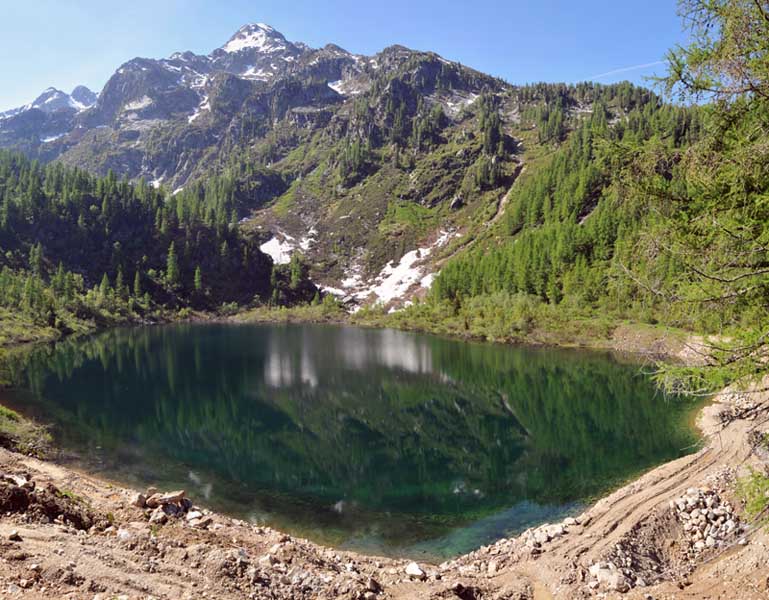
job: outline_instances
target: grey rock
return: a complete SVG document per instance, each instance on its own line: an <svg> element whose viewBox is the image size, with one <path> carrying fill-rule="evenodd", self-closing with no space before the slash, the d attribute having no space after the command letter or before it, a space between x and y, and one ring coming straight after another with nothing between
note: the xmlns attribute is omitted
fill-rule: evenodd
<svg viewBox="0 0 769 600"><path fill-rule="evenodd" d="M167 523L168 517L161 507L157 507L151 514L149 520L150 524L157 524L161 525Z"/></svg>

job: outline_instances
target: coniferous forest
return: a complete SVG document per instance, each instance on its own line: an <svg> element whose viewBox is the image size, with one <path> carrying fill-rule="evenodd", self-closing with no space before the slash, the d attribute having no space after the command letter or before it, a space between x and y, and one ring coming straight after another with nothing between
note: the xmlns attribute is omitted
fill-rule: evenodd
<svg viewBox="0 0 769 600"><path fill-rule="evenodd" d="M765 334L769 326L767 242L769 235L769 146L769 19L760 2L704 2L684 0L678 5L691 34L691 45L669 51L669 75L657 83L666 100L639 89L612 86L600 92L591 114L563 128L557 87L544 85L527 92L541 94L545 104L527 117L537 121L539 141L562 139L540 168L521 181L495 234L447 263L435 281L428 301L409 309L410 317L398 317L403 327L441 321L449 332L468 331L488 337L523 339L535 328L568 329L577 319L600 320L609 329L620 320L673 327L713 336L707 347L712 360L708 369L666 367L659 378L670 390L703 393L740 378L760 379L765 371ZM626 118L607 118L606 105L622 106Z"/></svg>
<svg viewBox="0 0 769 600"><path fill-rule="evenodd" d="M164 310L214 310L251 301L285 303L312 300L315 290L297 261L286 267L273 267L272 260L260 251L255 241L239 234L232 193L221 180L213 180L210 187L170 197L141 181L135 184L119 179L111 172L103 179L56 163L45 166L15 153L0 150L0 245L2 249L0 277L0 306L20 312L39 323L65 331L76 321L94 321L101 324L154 319Z"/></svg>

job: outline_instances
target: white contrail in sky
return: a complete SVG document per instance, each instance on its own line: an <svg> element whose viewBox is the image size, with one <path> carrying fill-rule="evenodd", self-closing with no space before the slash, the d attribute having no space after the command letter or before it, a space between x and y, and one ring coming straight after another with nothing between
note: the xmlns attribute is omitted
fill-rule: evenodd
<svg viewBox="0 0 769 600"><path fill-rule="evenodd" d="M620 68L599 74L593 75L585 79L587 80L594 80L613 75L617 74L641 69L659 65L664 64L666 61L659 60L654 62L625 67Z"/></svg>

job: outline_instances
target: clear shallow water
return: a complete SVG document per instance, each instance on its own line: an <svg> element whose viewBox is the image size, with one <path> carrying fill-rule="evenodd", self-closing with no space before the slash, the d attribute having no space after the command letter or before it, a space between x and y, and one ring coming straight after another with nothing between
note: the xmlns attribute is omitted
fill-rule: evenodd
<svg viewBox="0 0 769 600"><path fill-rule="evenodd" d="M87 468L134 486L183 487L203 505L337 546L370 552L437 558L456 555L579 509L583 503L642 470L685 453L695 439L686 422L693 406L659 396L637 365L624 364L605 354L469 343L404 332L315 325L221 325L216 324L112 330L83 340L71 340L32 353L15 373L20 387L7 398L14 407L54 422L59 443L76 453Z"/></svg>

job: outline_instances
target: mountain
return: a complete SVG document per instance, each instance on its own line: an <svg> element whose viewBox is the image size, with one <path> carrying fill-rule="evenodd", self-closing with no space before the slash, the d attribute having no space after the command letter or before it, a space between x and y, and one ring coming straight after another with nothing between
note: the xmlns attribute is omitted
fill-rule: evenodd
<svg viewBox="0 0 769 600"><path fill-rule="evenodd" d="M38 110L47 114L51 114L63 110L72 110L79 112L91 107L96 103L97 95L86 87L81 85L76 87L70 95L55 88L48 88L44 91L32 102L26 105L0 113L0 119L6 119L33 110Z"/></svg>
<svg viewBox="0 0 769 600"><path fill-rule="evenodd" d="M180 211L212 207L220 221L222 211L280 265L301 253L314 281L352 306L377 302L396 309L425 294L445 262L499 231L523 169L538 166L584 122L597 114L607 122L621 122L634 112L660 105L655 95L626 83L617 86L545 84L518 87L435 54L394 45L372 56L355 55L331 43L319 49L288 40L272 27L260 23L243 26L219 48L204 56L182 51L164 59L134 58L118 68L96 99L80 88L68 97L55 90L0 121L0 146L25 152L30 157L77 167L101 176L113 174L161 188ZM598 201L595 190L582 197L579 218L585 218Z"/></svg>
<svg viewBox="0 0 769 600"><path fill-rule="evenodd" d="M77 87L71 96L51 87L33 102L0 115L0 145L49 160L57 157L104 175L111 167L133 178L144 176L152 180L183 183L189 176L197 159L220 139L230 121L243 115L247 100L267 108L274 95L267 91L279 80L293 79L308 82L313 79L342 80L343 70L362 61L334 45L316 51L303 44L293 44L267 24L252 24L240 28L224 45L205 56L183 51L161 60L137 58L122 65L111 77L98 97L85 87ZM303 95L289 100L293 105L305 101L327 103L340 97L333 90L319 83ZM161 156L149 151L153 137L173 135L174 148ZM37 114L37 110L56 117L55 134L51 130L53 123ZM293 90L283 89L282 94L289 96Z"/></svg>
<svg viewBox="0 0 769 600"><path fill-rule="evenodd" d="M108 81L94 103L91 95L79 89L69 96L55 90L0 120L0 147L19 150L44 161L56 160L104 176L111 170L132 180L143 178L177 193L248 162L253 181L238 181L238 219L250 217L253 210L275 204L284 193L301 198L301 219L294 211L265 213L250 226L264 235L265 250L280 262L286 262L293 248L301 246L309 254L318 254L311 241L337 227L340 196L347 190L391 171L387 186L401 185L400 199L427 195L426 207L454 201L455 209L464 203L454 188L463 180L460 174L475 164L480 156L473 104L483 94L510 94L512 86L432 53L393 46L371 57L355 55L331 43L319 49L286 40L285 36L266 24L250 24L239 29L226 43L205 56L183 51L161 60L137 58L122 64ZM355 292L362 300L367 269L351 251L361 246L361 236L378 227L387 210L388 199L376 198L360 216L356 206L348 206L349 236L319 241L318 248L333 244L345 253L316 271L330 288L356 270L362 285ZM448 172L441 182L409 178L400 166L421 163L422 155L434 157ZM378 274L388 260L401 258L385 248L379 248L370 260L371 274ZM496 170L516 173L515 157L500 157ZM326 187L313 202L304 181L308 179ZM408 148L414 140L419 147L395 160L389 156L393 148ZM510 98L499 98L501 111L512 115L517 111ZM415 232L407 233L397 247L418 242ZM316 181L325 169L334 181ZM446 241L451 237L434 230L433 237ZM515 142L506 138L502 143L512 149Z"/></svg>
<svg viewBox="0 0 769 600"><path fill-rule="evenodd" d="M98 97L98 95L85 86L81 85L75 87L70 95L71 100L78 105L82 106L84 108L88 108L94 105Z"/></svg>
<svg viewBox="0 0 769 600"><path fill-rule="evenodd" d="M90 108L95 104L97 95L84 86L78 86L69 94L52 87L45 90L33 101L23 106L0 113L0 147L12 148L47 161L57 158L59 154L54 142L71 133L76 115Z"/></svg>

